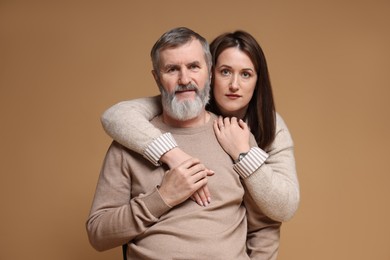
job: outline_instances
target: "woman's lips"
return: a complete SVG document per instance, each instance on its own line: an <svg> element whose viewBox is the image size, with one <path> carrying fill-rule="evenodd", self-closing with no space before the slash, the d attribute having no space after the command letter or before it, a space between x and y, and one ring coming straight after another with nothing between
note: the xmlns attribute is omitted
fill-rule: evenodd
<svg viewBox="0 0 390 260"><path fill-rule="evenodd" d="M230 99L237 99L241 97L240 95L236 94L226 94L225 96Z"/></svg>

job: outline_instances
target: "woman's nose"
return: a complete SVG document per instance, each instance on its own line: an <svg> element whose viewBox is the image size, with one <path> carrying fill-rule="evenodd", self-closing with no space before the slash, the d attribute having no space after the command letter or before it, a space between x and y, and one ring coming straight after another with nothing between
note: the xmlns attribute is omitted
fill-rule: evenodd
<svg viewBox="0 0 390 260"><path fill-rule="evenodd" d="M229 89L232 91L237 91L239 88L239 83L237 77L232 77L232 79L229 85Z"/></svg>

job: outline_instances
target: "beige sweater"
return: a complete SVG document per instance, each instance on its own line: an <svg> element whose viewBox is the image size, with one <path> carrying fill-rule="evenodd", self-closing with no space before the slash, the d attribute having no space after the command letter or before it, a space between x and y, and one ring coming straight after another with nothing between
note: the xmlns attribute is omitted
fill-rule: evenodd
<svg viewBox="0 0 390 260"><path fill-rule="evenodd" d="M212 119L203 126L195 128L171 128L161 122L161 118L157 117L151 122L163 132L171 132L180 147L186 152L200 159L205 166L215 171L215 175L209 178L208 186L212 194L212 200L208 207L202 207L190 200L172 208L167 205L160 196L156 186L160 185L166 168L152 166L146 159L115 142L111 146L107 153L99 179L90 215L87 222L87 230L91 244L98 250L104 250L128 243L127 259L276 259L277 251L279 244L279 233L280 223L269 219L257 208L238 175L233 171L231 159L223 150L215 137L212 126Z"/></svg>
<svg viewBox="0 0 390 260"><path fill-rule="evenodd" d="M244 175L239 172L249 192L259 209L272 219L279 221L286 221L292 218L298 207L300 199L299 186L296 171L293 140L285 123L279 114L277 114L276 120L276 136L274 141L270 147L265 151L269 156L263 164L252 172ZM161 136L161 131L151 125L149 121L155 116L161 113L161 109L160 96L143 98L118 103L105 111L101 118L102 124L106 132L117 141L132 150L145 156L145 152L152 142Z"/></svg>

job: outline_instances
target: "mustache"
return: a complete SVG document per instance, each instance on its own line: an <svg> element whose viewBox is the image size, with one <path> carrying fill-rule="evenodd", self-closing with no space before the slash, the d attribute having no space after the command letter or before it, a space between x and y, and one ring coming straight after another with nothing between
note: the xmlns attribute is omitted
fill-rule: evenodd
<svg viewBox="0 0 390 260"><path fill-rule="evenodd" d="M199 91L197 85L193 84L194 83L190 83L186 85L177 85L175 88L174 92L177 93L175 92L188 91L196 91L194 92L199 93Z"/></svg>

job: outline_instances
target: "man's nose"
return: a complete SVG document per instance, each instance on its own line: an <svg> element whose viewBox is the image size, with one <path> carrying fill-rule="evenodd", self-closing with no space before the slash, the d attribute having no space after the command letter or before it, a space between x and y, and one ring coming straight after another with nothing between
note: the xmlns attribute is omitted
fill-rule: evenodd
<svg viewBox="0 0 390 260"><path fill-rule="evenodd" d="M180 71L178 82L179 85L188 85L191 81L189 73L186 69L184 69Z"/></svg>

